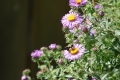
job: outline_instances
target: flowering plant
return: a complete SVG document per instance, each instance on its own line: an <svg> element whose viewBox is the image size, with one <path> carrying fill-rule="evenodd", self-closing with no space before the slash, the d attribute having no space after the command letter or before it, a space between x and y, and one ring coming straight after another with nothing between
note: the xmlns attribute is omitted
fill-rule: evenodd
<svg viewBox="0 0 120 80"><path fill-rule="evenodd" d="M119 80L120 78L120 13L120 1L118 0L106 0L108 1L100 0L95 1L93 0L69 0L69 5L71 9L69 12L62 17L61 22L63 26L62 29L65 34L66 42L68 44L63 50L61 46L56 44L52 44L48 47L43 47L39 49L41 50L36 50L31 53L32 61L38 64L38 68L39 70L36 75L38 80ZM32 80L32 79L29 75L30 71L31 70L27 69L23 71L23 75L21 79L22 80ZM55 65L52 64L55 63Z"/></svg>

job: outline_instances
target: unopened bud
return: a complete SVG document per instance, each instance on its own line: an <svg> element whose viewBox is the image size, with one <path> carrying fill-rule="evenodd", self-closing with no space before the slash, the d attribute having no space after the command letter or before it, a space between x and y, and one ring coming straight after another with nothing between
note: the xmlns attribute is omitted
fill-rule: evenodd
<svg viewBox="0 0 120 80"><path fill-rule="evenodd" d="M46 68L42 68L42 72L46 72L47 69Z"/></svg>
<svg viewBox="0 0 120 80"><path fill-rule="evenodd" d="M60 65L62 63L62 59L59 59L58 62Z"/></svg>
<svg viewBox="0 0 120 80"><path fill-rule="evenodd" d="M46 47L41 47L40 50L43 51L47 51L49 49Z"/></svg>
<svg viewBox="0 0 120 80"><path fill-rule="evenodd" d="M99 15L103 17L104 16L104 12L103 11L99 11Z"/></svg>
<svg viewBox="0 0 120 80"><path fill-rule="evenodd" d="M28 77L24 75L21 77L21 80L28 80Z"/></svg>
<svg viewBox="0 0 120 80"><path fill-rule="evenodd" d="M82 30L83 32L87 32L88 31L87 27L83 27Z"/></svg>
<svg viewBox="0 0 120 80"><path fill-rule="evenodd" d="M93 46L92 51L96 51L97 49L98 48L94 47Z"/></svg>
<svg viewBox="0 0 120 80"><path fill-rule="evenodd" d="M29 75L30 71L30 69L26 69L23 71L23 75Z"/></svg>

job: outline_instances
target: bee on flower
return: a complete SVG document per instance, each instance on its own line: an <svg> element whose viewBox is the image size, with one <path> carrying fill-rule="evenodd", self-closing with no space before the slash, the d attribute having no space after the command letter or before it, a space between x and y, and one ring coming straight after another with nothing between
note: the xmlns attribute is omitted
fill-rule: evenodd
<svg viewBox="0 0 120 80"><path fill-rule="evenodd" d="M68 50L64 50L64 57L69 60L76 60L80 58L85 52L85 49L83 45L81 44L73 44L73 47Z"/></svg>

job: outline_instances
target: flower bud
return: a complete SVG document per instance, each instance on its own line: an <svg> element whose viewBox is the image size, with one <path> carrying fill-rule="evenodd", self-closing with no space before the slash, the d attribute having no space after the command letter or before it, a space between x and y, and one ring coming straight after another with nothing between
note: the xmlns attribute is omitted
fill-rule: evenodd
<svg viewBox="0 0 120 80"><path fill-rule="evenodd" d="M77 39L72 42L75 43L75 44L79 42Z"/></svg>
<svg viewBox="0 0 120 80"><path fill-rule="evenodd" d="M97 10L103 7L99 4L97 4L97 6L96 4L94 8Z"/></svg>
<svg viewBox="0 0 120 80"><path fill-rule="evenodd" d="M43 72L42 71L38 71L37 74L37 75L41 75Z"/></svg>
<svg viewBox="0 0 120 80"><path fill-rule="evenodd" d="M47 51L49 49L46 47L41 47L40 50L43 51Z"/></svg>
<svg viewBox="0 0 120 80"><path fill-rule="evenodd" d="M96 34L96 30L91 30L90 32L90 36L91 38Z"/></svg>
<svg viewBox="0 0 120 80"><path fill-rule="evenodd" d="M104 12L103 11L99 11L99 15L103 17L104 16Z"/></svg>
<svg viewBox="0 0 120 80"><path fill-rule="evenodd" d="M97 49L98 48L94 47L93 46L92 51L96 51Z"/></svg>
<svg viewBox="0 0 120 80"><path fill-rule="evenodd" d="M28 77L24 75L21 77L21 80L28 80Z"/></svg>
<svg viewBox="0 0 120 80"><path fill-rule="evenodd" d="M38 71L37 74L36 74L38 79L40 79L42 76L43 71L42 73L42 71Z"/></svg>
<svg viewBox="0 0 120 80"><path fill-rule="evenodd" d="M42 68L42 72L46 72L48 70L46 68Z"/></svg>
<svg viewBox="0 0 120 80"><path fill-rule="evenodd" d="M59 59L58 62L58 64L61 64L62 63L62 59Z"/></svg>
<svg viewBox="0 0 120 80"><path fill-rule="evenodd" d="M95 36L96 32L95 30L91 30L90 32L93 36L94 34Z"/></svg>
<svg viewBox="0 0 120 80"><path fill-rule="evenodd" d="M88 31L87 27L83 27L82 30L83 32L87 32Z"/></svg>
<svg viewBox="0 0 120 80"><path fill-rule="evenodd" d="M56 48L58 49L56 50L61 50L63 48L59 45L58 44Z"/></svg>
<svg viewBox="0 0 120 80"><path fill-rule="evenodd" d="M30 69L26 69L25 70L24 69L22 73L24 74L22 75L29 75L30 71Z"/></svg>
<svg viewBox="0 0 120 80"><path fill-rule="evenodd" d="M53 49L51 50L56 49L57 45L55 44L51 44L49 47L49 49Z"/></svg>
<svg viewBox="0 0 120 80"><path fill-rule="evenodd" d="M94 78L92 78L92 80L97 80Z"/></svg>

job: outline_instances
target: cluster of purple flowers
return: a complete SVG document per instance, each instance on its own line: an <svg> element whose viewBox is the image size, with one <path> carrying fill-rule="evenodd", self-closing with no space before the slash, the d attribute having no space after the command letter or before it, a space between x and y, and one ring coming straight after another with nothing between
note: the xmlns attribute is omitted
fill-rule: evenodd
<svg viewBox="0 0 120 80"><path fill-rule="evenodd" d="M90 15L83 14L83 16L79 11L78 9L80 9L86 5L87 1L88 0L69 0L69 5L71 9L69 12L62 17L61 21L63 28L63 30L67 30L66 32L64 31L66 35L65 34L66 40L66 42L70 44L67 46L72 45L66 49L65 49L61 51L61 46L58 45L54 43L51 44L47 47L41 47L40 50L34 50L31 54L32 59L39 64L39 61L36 60L38 60L42 61L44 59L43 57L48 57L46 58L45 58L48 62L44 64L49 64L48 67L52 63L52 59L56 59L55 60L58 64L59 65L64 64L64 60L65 62L66 60L71 62L71 61L80 59L83 60L82 56L88 53L92 51L93 52L97 51L98 49L94 43L95 42L94 39L96 39L98 35L97 31L99 30L93 26L96 26L94 22L90 17L91 17L91 13ZM94 6L92 4L92 8L94 7L95 12L98 12L99 18L103 17L104 16L104 12L102 10L102 5L98 4ZM25 70L24 72L23 70L23 77L22 75L21 80L30 80L32 79L28 76L29 70ZM44 72L46 72L47 68L42 69L40 66L41 71L40 71L36 74L39 76ZM74 78L67 78L67 80L74 80ZM96 78L92 78L92 75L90 80L96 80ZM52 54L52 57L51 54L45 54L47 53L55 53L57 54ZM67 42L67 38L70 39L71 39L72 40ZM89 44L87 47L87 43L90 43L90 47ZM59 55L56 55L60 53L64 53ZM88 59L89 60L87 61L92 60L92 58ZM94 21L96 19L95 17ZM55 58L57 57L58 59ZM50 61L51 59L51 62L49 62ZM71 36L72 34L72 38ZM69 37L70 35L70 38Z"/></svg>
<svg viewBox="0 0 120 80"><path fill-rule="evenodd" d="M92 22L90 21L88 16L87 15L85 19L83 19L83 16L77 11L75 11L81 7L85 7L84 6L87 2L87 0L69 0L69 6L71 7L71 11L70 9L69 13L66 14L62 17L61 22L63 26L63 28L68 29L69 29L69 30L73 35L75 32L75 30L78 30L78 34L81 34L81 32L85 32L84 33L88 31L89 31L90 37L91 37L96 34L96 30L92 29L91 28ZM63 51L64 53L64 57L69 60L75 60L80 58L85 52L85 47L81 44L79 44L77 40L74 40L73 45L70 49L69 47L69 50L65 50ZM39 50L35 50L35 51L31 53L31 57L34 58L38 58L44 53L43 50L45 48L43 48ZM51 44L49 47L49 49L54 50L58 47L57 46L56 44ZM98 3L95 7L94 6L95 10L99 10L103 7L99 4ZM101 11L98 13L101 13L101 15L105 14ZM86 25L83 24L86 23ZM61 62L60 60L59 63Z"/></svg>
<svg viewBox="0 0 120 80"><path fill-rule="evenodd" d="M80 30L87 31L87 28L82 26L83 20L84 22L82 15L78 12L73 9L74 8L78 9L79 8L83 6L87 3L87 0L69 0L69 6L71 7L71 11L70 9L69 13L65 14L65 16L63 16L61 22L63 26L63 28L68 28L70 32L74 34L76 30ZM85 48L82 44L78 44L75 39L75 44L72 44L74 45L70 48L68 49L70 50L66 50L62 51L64 52L64 57L69 60L76 60L80 58L85 52ZM91 21L87 21L89 25L93 24L89 22ZM79 31L78 34L81 34Z"/></svg>
<svg viewBox="0 0 120 80"><path fill-rule="evenodd" d="M39 50L33 50L35 51L31 53L31 57L34 58L38 58L44 53L45 47L43 47ZM49 45L49 49L53 50L56 49L57 49L58 45L54 44L50 44L52 45Z"/></svg>
<svg viewBox="0 0 120 80"><path fill-rule="evenodd" d="M88 16L85 16L85 19L80 13L79 11L78 13L78 9L82 7L84 7L84 6L87 2L87 0L69 0L69 6L71 7L71 11L70 9L69 13L66 14L62 17L61 22L63 26L64 29L68 29L70 33L76 35L76 36L80 35L82 35L82 32L87 33L85 32L89 32L89 35L91 39L96 33L96 31L93 27L93 29L91 28L92 24L92 22L90 21ZM74 40L73 44L73 48L72 46L69 50L64 50L64 57L69 60L74 60L78 59L85 53L85 49L83 45L81 44L76 43L79 41L76 42L76 40ZM99 11L99 15L102 16L104 15L104 12L100 9L103 7L99 4L98 4L94 6L94 9L97 11ZM77 35L76 34L77 32Z"/></svg>

